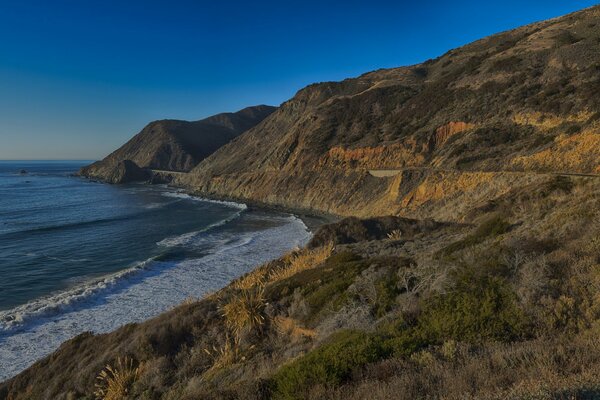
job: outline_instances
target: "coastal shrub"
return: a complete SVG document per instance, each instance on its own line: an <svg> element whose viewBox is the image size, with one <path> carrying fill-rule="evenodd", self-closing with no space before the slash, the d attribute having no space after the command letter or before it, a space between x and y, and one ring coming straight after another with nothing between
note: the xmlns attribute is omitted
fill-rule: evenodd
<svg viewBox="0 0 600 400"><path fill-rule="evenodd" d="M550 135L542 134L538 133L533 137L535 137L532 144L530 148L533 149L547 145L553 142L554 141L554 137Z"/></svg>
<svg viewBox="0 0 600 400"><path fill-rule="evenodd" d="M387 357L389 354L384 345L382 338L377 335L354 331L342 331L336 333L323 345L291 363L280 368L272 378L273 399L290 400L304 398L303 394L306 390L315 385L336 386L351 378L352 372L360 367Z"/></svg>
<svg viewBox="0 0 600 400"><path fill-rule="evenodd" d="M555 191L561 191L567 194L571 192L574 186L573 181L569 177L565 176L556 176L551 180L547 183L545 188L547 193Z"/></svg>
<svg viewBox="0 0 600 400"><path fill-rule="evenodd" d="M213 346L210 348L204 348L203 351L212 359L212 365L206 373L208 374L233 364L238 359L239 349L239 344L237 338L231 338L226 336L224 344L219 347Z"/></svg>
<svg viewBox="0 0 600 400"><path fill-rule="evenodd" d="M448 255L465 248L473 246L482 242L488 238L497 236L507 232L512 225L499 214L495 214L482 222L475 232L458 241L446 246L442 251L443 254Z"/></svg>
<svg viewBox="0 0 600 400"><path fill-rule="evenodd" d="M351 378L353 371L372 363L391 357L406 358L432 345L440 345L450 340L477 344L492 341L509 342L525 337L528 333L524 315L518 305L515 295L506 281L499 277L476 274L467 268L454 276L454 287L448 293L441 293L423 301L421 313L415 322L409 323L400 320L381 326L373 333L353 331L343 331L335 333L325 344L280 369L272 378L273 399L294 399L303 398L308 389L317 385L332 387L338 386Z"/></svg>
<svg viewBox="0 0 600 400"><path fill-rule="evenodd" d="M499 277L479 274L471 269L460 273L455 279L455 287L447 293L437 295L423 302L423 313L419 316L418 329L425 341L440 343L447 339L451 339L469 342L492 341L499 341L508 342L522 337L526 331L525 317L517 302L516 296L505 280Z"/></svg>
<svg viewBox="0 0 600 400"><path fill-rule="evenodd" d="M401 294L401 289L399 283L399 277L395 272L397 271L389 269L386 275L375 282L376 300L374 310L376 317L381 317L391 310L396 302L397 297Z"/></svg>
<svg viewBox="0 0 600 400"><path fill-rule="evenodd" d="M492 73L503 72L507 72L514 73L520 70L522 61L521 57L513 55L495 60L492 64L488 69L488 72Z"/></svg>
<svg viewBox="0 0 600 400"><path fill-rule="evenodd" d="M577 37L571 32L566 30L562 30L554 37L555 41L555 46L557 47L561 47L566 45L570 45L578 42L582 40Z"/></svg>
<svg viewBox="0 0 600 400"><path fill-rule="evenodd" d="M341 252L331 256L318 267L304 270L287 278L266 287L266 296L270 299L280 299L297 291L306 302L310 309L310 314L306 316L305 322L315 319L321 310L329 303L332 310L338 309L347 297L346 290L354 281L357 275L369 266L358 256L350 252Z"/></svg>
<svg viewBox="0 0 600 400"><path fill-rule="evenodd" d="M96 378L96 390L94 394L97 400L121 400L126 399L132 386L139 377L140 373L140 368L134 365L134 360L128 357L120 358L119 356L115 366L107 365L99 374Z"/></svg>

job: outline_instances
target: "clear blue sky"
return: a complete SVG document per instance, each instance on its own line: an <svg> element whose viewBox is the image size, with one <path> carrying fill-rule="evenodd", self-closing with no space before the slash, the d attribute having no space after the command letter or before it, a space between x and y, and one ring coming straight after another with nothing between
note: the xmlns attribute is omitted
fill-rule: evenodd
<svg viewBox="0 0 600 400"><path fill-rule="evenodd" d="M374 69L413 64L437 56L448 50L490 34L594 5L595 1L574 0L402 1L311 1L174 1L0 0L0 159L98 159L123 143L151 120L166 118L199 119L222 111L233 111L254 104L280 104L308 83L348 78Z"/></svg>

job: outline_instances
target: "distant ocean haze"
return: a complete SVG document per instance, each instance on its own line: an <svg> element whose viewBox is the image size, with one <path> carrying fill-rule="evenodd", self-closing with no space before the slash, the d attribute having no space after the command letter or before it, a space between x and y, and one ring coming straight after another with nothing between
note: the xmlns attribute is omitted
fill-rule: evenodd
<svg viewBox="0 0 600 400"><path fill-rule="evenodd" d="M199 297L208 291L215 290L260 263L276 257L293 247L305 244L310 235L303 223L293 216L262 211L249 211L241 204L201 200L166 186L132 185L108 185L70 176L87 162L5 162L0 162L0 379L9 377L56 348L61 342L83 331L106 332L128 322L140 321L166 310L188 297Z"/></svg>

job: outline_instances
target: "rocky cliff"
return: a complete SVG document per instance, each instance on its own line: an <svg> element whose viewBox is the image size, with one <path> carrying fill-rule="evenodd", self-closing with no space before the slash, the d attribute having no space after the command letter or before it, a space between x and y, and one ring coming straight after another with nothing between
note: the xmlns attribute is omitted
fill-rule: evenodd
<svg viewBox="0 0 600 400"><path fill-rule="evenodd" d="M600 42L600 8L596 7L560 18L537 23L480 40L418 65L371 72L353 79L309 85L280 107L271 117L208 157L178 182L202 194L244 199L292 207L314 209L344 215L366 216L389 213L413 216L431 216L432 203L465 202L473 204L487 197L489 189L502 192L517 184L526 184L536 176L527 173L598 173L600 166ZM373 175L373 170L392 170L382 178Z"/></svg>
<svg viewBox="0 0 600 400"><path fill-rule="evenodd" d="M274 111L276 107L262 106L249 107L235 113L223 113L199 121L161 120L150 123L139 133L121 147L102 160L81 169L80 174L87 177L103 180L112 183L121 183L133 180L146 180L150 173L141 173L134 168L174 171L189 171L203 159L225 144L263 120ZM124 160L128 161L127 165L122 164Z"/></svg>

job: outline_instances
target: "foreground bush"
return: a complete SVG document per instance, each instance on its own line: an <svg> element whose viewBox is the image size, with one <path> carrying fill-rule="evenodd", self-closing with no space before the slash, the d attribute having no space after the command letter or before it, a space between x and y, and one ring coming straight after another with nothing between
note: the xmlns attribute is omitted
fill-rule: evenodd
<svg viewBox="0 0 600 400"><path fill-rule="evenodd" d="M467 342L496 341L506 342L518 339L524 335L526 331L525 319L522 311L517 304L516 297L506 282L500 278L491 276L479 277L472 273L465 273L459 277L455 288L447 294L435 296L426 302L423 313L419 320L419 327L423 335L431 341L441 341L447 339L453 339Z"/></svg>
<svg viewBox="0 0 600 400"><path fill-rule="evenodd" d="M362 332L348 331L343 331L336 334L325 344L301 358L281 368L273 377L273 399L294 399L303 398L302 392L315 385L335 386L349 379L353 370L358 367L382 359L388 355L383 341L380 337Z"/></svg>

